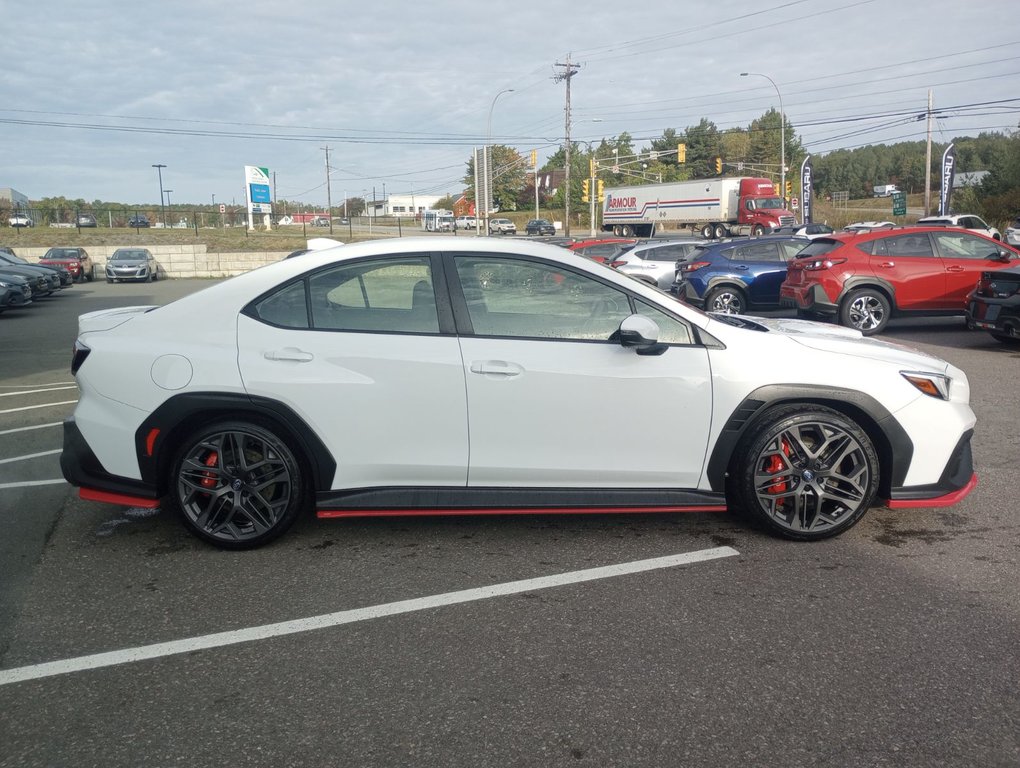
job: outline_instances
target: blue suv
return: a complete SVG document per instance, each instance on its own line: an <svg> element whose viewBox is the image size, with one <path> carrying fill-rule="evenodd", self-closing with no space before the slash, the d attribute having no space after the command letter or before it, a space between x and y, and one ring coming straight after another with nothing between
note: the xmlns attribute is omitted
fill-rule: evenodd
<svg viewBox="0 0 1020 768"><path fill-rule="evenodd" d="M742 314L749 308L780 306L780 287L786 277L788 263L797 253L811 242L809 238L796 236L765 237L751 239L724 241L701 246L684 261L677 263L676 278L670 290L682 300L711 312Z"/></svg>

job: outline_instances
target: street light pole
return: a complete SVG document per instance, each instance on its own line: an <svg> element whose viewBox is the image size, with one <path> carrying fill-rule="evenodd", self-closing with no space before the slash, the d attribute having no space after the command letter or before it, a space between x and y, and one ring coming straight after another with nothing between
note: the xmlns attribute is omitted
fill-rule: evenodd
<svg viewBox="0 0 1020 768"><path fill-rule="evenodd" d="M163 164L154 164L150 167L156 168L158 173L160 191L161 211L164 228L166 227L166 214L164 206L163 208L164 193L161 176L161 170L167 166Z"/></svg>
<svg viewBox="0 0 1020 768"><path fill-rule="evenodd" d="M515 90L511 88L502 90L496 94L492 101L488 115L487 126L487 136L485 150L483 153L484 161L484 177L486 198L484 210L485 210L485 220L486 234L489 235L489 219L492 194L491 144L492 122L493 111L498 98L505 93L511 93ZM476 200L476 209L477 207L478 200Z"/></svg>
<svg viewBox="0 0 1020 768"><path fill-rule="evenodd" d="M783 107L782 97L778 86L772 78L762 73L745 72L740 75L745 76L751 75L763 77L769 81L775 89L779 100L781 125L781 195L785 206L786 195L785 172L785 115Z"/></svg>
<svg viewBox="0 0 1020 768"><path fill-rule="evenodd" d="M170 194L174 191L171 189L165 190L167 207L170 211L171 219L172 217L172 207L170 203ZM165 213L164 216L164 229L167 225L166 222Z"/></svg>

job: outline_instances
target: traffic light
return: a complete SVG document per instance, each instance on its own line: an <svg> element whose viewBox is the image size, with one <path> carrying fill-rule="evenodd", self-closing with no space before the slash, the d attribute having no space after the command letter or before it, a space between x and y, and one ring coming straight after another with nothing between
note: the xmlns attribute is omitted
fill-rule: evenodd
<svg viewBox="0 0 1020 768"><path fill-rule="evenodd" d="M683 143L679 143L677 146L677 158L679 163L686 163L686 145Z"/></svg>
<svg viewBox="0 0 1020 768"><path fill-rule="evenodd" d="M600 202L602 202L604 198L604 184L603 180L599 179L596 182L596 199Z"/></svg>
<svg viewBox="0 0 1020 768"><path fill-rule="evenodd" d="M792 193L792 181L788 180L785 183L785 189L786 197L791 197Z"/></svg>
<svg viewBox="0 0 1020 768"><path fill-rule="evenodd" d="M584 179L582 182L582 202L590 202L589 188L589 179Z"/></svg>
<svg viewBox="0 0 1020 768"><path fill-rule="evenodd" d="M716 173L721 175L722 171L722 161L721 157L716 157L715 161Z"/></svg>
<svg viewBox="0 0 1020 768"><path fill-rule="evenodd" d="M532 168L537 168L537 150L533 149L530 156L530 163Z"/></svg>

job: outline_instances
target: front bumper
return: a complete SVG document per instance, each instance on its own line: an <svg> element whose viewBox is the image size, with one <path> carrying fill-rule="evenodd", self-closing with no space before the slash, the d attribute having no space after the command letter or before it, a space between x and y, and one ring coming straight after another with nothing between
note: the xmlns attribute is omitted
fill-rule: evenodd
<svg viewBox="0 0 1020 768"><path fill-rule="evenodd" d="M937 482L920 486L893 488L884 504L890 508L924 508L949 506L964 499L977 484L977 477L973 467L971 444L973 430L968 430L961 437L951 454Z"/></svg>
<svg viewBox="0 0 1020 768"><path fill-rule="evenodd" d="M116 280L138 280L145 281L149 279L152 271L147 267L115 267L106 266L106 278Z"/></svg>

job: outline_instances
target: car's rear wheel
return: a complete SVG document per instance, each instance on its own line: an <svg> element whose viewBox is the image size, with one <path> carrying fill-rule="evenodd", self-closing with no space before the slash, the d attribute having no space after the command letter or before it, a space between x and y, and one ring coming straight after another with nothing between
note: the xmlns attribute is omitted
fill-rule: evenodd
<svg viewBox="0 0 1020 768"><path fill-rule="evenodd" d="M263 545L282 535L294 522L304 507L305 492L303 471L295 453L273 428L258 422L238 420L215 423L193 433L182 444L173 465L171 497L188 528L201 539L225 549L247 549Z"/></svg>
<svg viewBox="0 0 1020 768"><path fill-rule="evenodd" d="M705 299L705 311L729 314L742 314L746 308L746 299L740 290L729 286L721 286L709 291Z"/></svg>
<svg viewBox="0 0 1020 768"><path fill-rule="evenodd" d="M764 417L740 443L730 469L728 491L736 505L770 530L786 538L801 540L818 540L839 534L856 524L874 501L878 489L880 470L877 452L866 432L856 422L836 411L822 406L805 404L778 407Z"/></svg>
<svg viewBox="0 0 1020 768"><path fill-rule="evenodd" d="M1020 344L1020 333L1015 331L1012 333L990 332L990 335L995 339L1000 342L1008 344Z"/></svg>
<svg viewBox="0 0 1020 768"><path fill-rule="evenodd" d="M865 335L871 335L879 333L886 327L890 318L891 306L889 299L879 290L872 288L862 288L850 292L842 302L839 312L839 324L861 331Z"/></svg>

